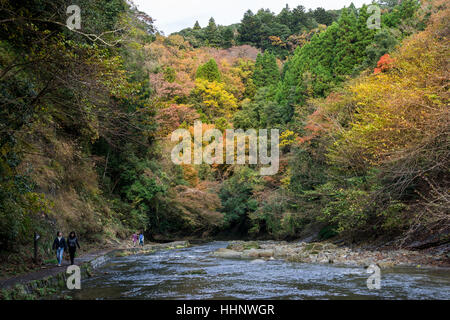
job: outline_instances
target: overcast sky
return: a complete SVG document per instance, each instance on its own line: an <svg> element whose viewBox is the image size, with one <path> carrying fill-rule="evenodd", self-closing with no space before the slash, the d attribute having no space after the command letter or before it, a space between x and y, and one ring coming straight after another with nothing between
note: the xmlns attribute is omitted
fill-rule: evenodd
<svg viewBox="0 0 450 320"><path fill-rule="evenodd" d="M345 6L349 6L353 2L356 7L360 7L363 3L369 4L372 0L299 0L295 1L283 0L133 0L140 10L146 13L156 20L156 25L159 30L164 32L166 35L194 25L197 19L202 27L206 26L210 17L214 17L217 24L224 25L228 25L239 22L247 10L251 9L254 13L261 8L267 8L278 14L287 3L292 8L302 4L306 9L321 7L328 9L339 9Z"/></svg>

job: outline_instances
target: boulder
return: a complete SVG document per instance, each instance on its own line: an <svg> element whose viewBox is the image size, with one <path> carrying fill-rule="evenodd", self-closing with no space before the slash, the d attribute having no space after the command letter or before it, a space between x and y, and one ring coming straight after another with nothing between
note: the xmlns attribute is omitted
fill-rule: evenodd
<svg viewBox="0 0 450 320"><path fill-rule="evenodd" d="M242 258L242 253L234 250L223 248L221 248L214 252L213 251L213 256L219 257L222 258Z"/></svg>
<svg viewBox="0 0 450 320"><path fill-rule="evenodd" d="M268 258L273 257L274 253L274 250L270 249L251 249L249 250L245 250L243 251L243 255L244 257L255 258Z"/></svg>

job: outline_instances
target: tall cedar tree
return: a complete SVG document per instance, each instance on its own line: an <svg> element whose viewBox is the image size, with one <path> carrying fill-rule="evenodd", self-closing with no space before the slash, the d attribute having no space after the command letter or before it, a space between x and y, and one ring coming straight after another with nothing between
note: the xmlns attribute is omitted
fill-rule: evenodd
<svg viewBox="0 0 450 320"><path fill-rule="evenodd" d="M216 62L214 59L210 59L208 62L203 65L200 66L197 71L196 76L197 79L205 79L211 82L215 81L220 82L221 82L221 75Z"/></svg>
<svg viewBox="0 0 450 320"><path fill-rule="evenodd" d="M280 79L280 74L275 55L267 52L263 54L258 54L255 65L255 68L253 76L253 81L257 88L276 85Z"/></svg>

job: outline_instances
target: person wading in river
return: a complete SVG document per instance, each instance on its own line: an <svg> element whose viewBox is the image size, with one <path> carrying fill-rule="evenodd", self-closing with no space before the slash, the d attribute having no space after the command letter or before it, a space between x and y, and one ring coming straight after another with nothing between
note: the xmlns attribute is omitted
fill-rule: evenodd
<svg viewBox="0 0 450 320"><path fill-rule="evenodd" d="M70 257L71 265L75 264L74 263L75 253L76 253L77 247L81 250L78 240L74 231L71 232L70 232L67 242Z"/></svg>
<svg viewBox="0 0 450 320"><path fill-rule="evenodd" d="M57 237L55 239L53 243L53 250L56 250L57 259L58 263L58 266L61 266L63 257L64 250L67 248L66 241L62 235L62 232L58 231L57 233Z"/></svg>

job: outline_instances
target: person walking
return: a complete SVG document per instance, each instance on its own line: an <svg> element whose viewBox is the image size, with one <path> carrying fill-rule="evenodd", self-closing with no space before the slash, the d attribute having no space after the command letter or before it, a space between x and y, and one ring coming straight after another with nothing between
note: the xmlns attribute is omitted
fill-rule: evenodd
<svg viewBox="0 0 450 320"><path fill-rule="evenodd" d="M136 246L138 238L137 232L136 232L132 235L133 247L134 247Z"/></svg>
<svg viewBox="0 0 450 320"><path fill-rule="evenodd" d="M53 250L56 250L56 254L59 268L61 266L63 257L64 250L67 249L66 241L62 235L62 232L58 231L57 234L56 238L54 239L53 246L52 245Z"/></svg>
<svg viewBox="0 0 450 320"><path fill-rule="evenodd" d="M67 240L67 244L69 252L70 257L71 265L74 265L74 262L75 254L78 246L78 249L81 249L76 235L74 231L72 231L72 233L71 231Z"/></svg>
<svg viewBox="0 0 450 320"><path fill-rule="evenodd" d="M140 246L144 246L144 237L143 233L140 233L139 238L139 244Z"/></svg>

